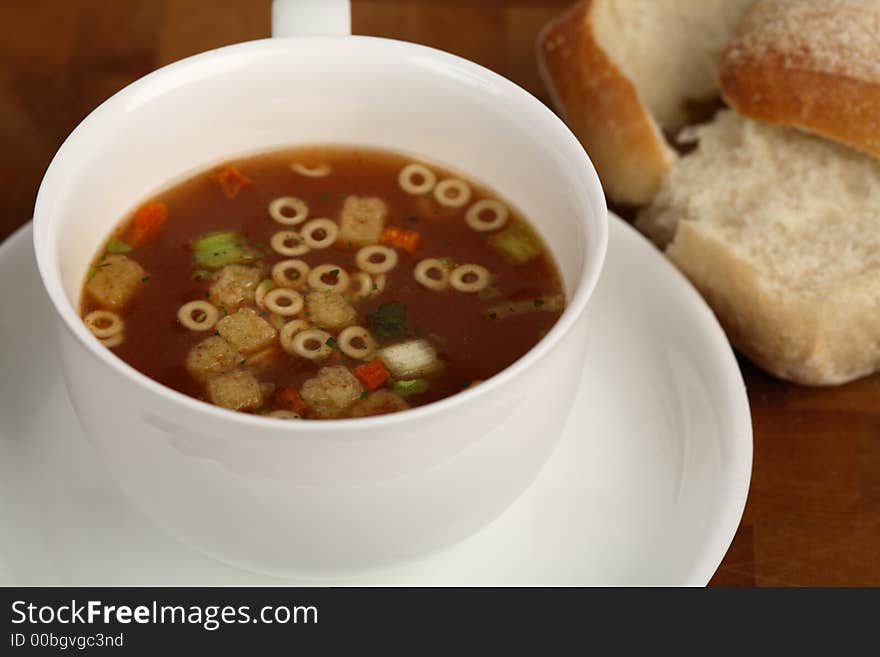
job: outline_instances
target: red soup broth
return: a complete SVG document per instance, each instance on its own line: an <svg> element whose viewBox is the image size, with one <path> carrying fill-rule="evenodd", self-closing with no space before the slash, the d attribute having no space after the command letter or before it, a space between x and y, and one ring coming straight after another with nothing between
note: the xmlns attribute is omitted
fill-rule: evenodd
<svg viewBox="0 0 880 657"><path fill-rule="evenodd" d="M83 287L81 313L88 327L120 358L150 378L184 394L235 410L292 419L356 417L392 412L441 400L482 382L514 363L538 342L559 318L565 304L562 284L552 255L520 212L492 190L441 167L385 151L354 147L309 147L279 151L236 160L195 175L146 201L119 225L95 257Z"/></svg>

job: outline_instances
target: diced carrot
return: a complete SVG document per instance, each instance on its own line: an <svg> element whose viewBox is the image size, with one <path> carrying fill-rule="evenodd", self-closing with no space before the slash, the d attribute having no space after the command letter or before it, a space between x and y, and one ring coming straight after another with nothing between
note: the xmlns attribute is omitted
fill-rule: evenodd
<svg viewBox="0 0 880 657"><path fill-rule="evenodd" d="M381 360L377 358L354 369L355 376L365 385L368 390L374 390L378 388L386 382L391 375Z"/></svg>
<svg viewBox="0 0 880 657"><path fill-rule="evenodd" d="M167 205L163 202L153 201L145 204L138 208L135 214L128 234L125 240L130 246L134 247L155 236L166 220L168 215Z"/></svg>
<svg viewBox="0 0 880 657"><path fill-rule="evenodd" d="M421 236L418 232L402 229L397 227L389 226L384 229L381 238L381 242L385 244L389 244L403 249L412 254L418 250L421 242Z"/></svg>
<svg viewBox="0 0 880 657"><path fill-rule="evenodd" d="M290 410L299 413L303 412L309 407L302 398L296 388L292 386L288 386L278 390L274 396L276 404L286 410Z"/></svg>
<svg viewBox="0 0 880 657"><path fill-rule="evenodd" d="M224 166L215 171L212 176L214 180L218 182L222 188L227 198L233 198L245 187L252 183L251 179L239 172L235 167L229 166Z"/></svg>

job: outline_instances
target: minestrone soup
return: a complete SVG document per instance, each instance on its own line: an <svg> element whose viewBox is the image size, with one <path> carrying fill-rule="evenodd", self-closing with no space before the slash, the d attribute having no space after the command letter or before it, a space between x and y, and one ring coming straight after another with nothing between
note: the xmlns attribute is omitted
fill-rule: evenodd
<svg viewBox="0 0 880 657"><path fill-rule="evenodd" d="M495 192L440 167L389 152L362 148L310 147L265 154L232 162L194 176L145 202L115 230L92 263L85 282L81 310L84 323L104 345L137 370L172 389L225 408L290 420L362 417L398 411L439 400L476 385L512 364L534 346L559 318L564 306L563 290L552 256L524 217Z"/></svg>

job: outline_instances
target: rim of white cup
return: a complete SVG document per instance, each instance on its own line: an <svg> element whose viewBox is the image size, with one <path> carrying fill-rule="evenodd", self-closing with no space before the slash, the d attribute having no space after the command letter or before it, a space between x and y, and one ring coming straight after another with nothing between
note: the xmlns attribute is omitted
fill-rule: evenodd
<svg viewBox="0 0 880 657"><path fill-rule="evenodd" d="M570 332L584 311L597 283L604 264L608 240L608 219L604 193L592 163L580 143L564 123L544 103L508 79L474 62L430 47L385 38L362 36L307 36L303 37L269 38L227 46L188 57L160 68L131 83L98 106L69 135L50 163L37 194L34 215L34 246L40 276L56 310L66 326L91 354L122 376L132 380L147 390L194 412L209 415L227 423L276 432L286 440L316 432L351 436L352 429L412 423L427 420L487 395L516 378L527 375L528 370ZM50 242L51 215L47 215L48 196L67 165L68 153L81 147L90 131L107 116L124 109L129 99L170 78L186 75L186 71L209 66L258 51L286 51L294 44L341 41L388 49L396 55L429 57L453 70L481 78L512 101L532 106L535 124L542 129L556 133L555 144L582 159L583 166L579 174L592 206L587 210L594 220L589 228L586 261L562 315L547 334L520 359L479 385L426 405L391 414L361 418L290 422L225 409L183 394L154 380L137 370L107 349L88 331L63 290L57 259L48 259L48 253L55 251Z"/></svg>

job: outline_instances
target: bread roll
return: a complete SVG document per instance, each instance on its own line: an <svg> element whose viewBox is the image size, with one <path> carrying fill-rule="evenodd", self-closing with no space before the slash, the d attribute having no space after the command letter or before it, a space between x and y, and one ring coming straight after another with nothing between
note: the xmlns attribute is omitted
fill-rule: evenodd
<svg viewBox="0 0 880 657"><path fill-rule="evenodd" d="M640 214L636 225L665 247L668 257L687 275L713 308L735 347L772 374L801 384L820 385L841 383L880 370L880 160L840 145L792 129L776 127L740 117L730 110L720 113L713 123L697 128L697 150L677 161L651 206Z"/></svg>
<svg viewBox="0 0 880 657"><path fill-rule="evenodd" d="M759 0L745 15L732 40L723 53L719 69L720 83L725 100L741 114L780 125L793 126L836 140L875 155L880 155L880 3L876 0Z"/></svg>
<svg viewBox="0 0 880 657"><path fill-rule="evenodd" d="M688 103L717 97L716 62L742 11L753 0L583 0L543 28L538 40L538 64L556 107L591 156L609 198L620 203L640 205L650 202L676 155L664 137L663 131L675 132L688 121Z"/></svg>

